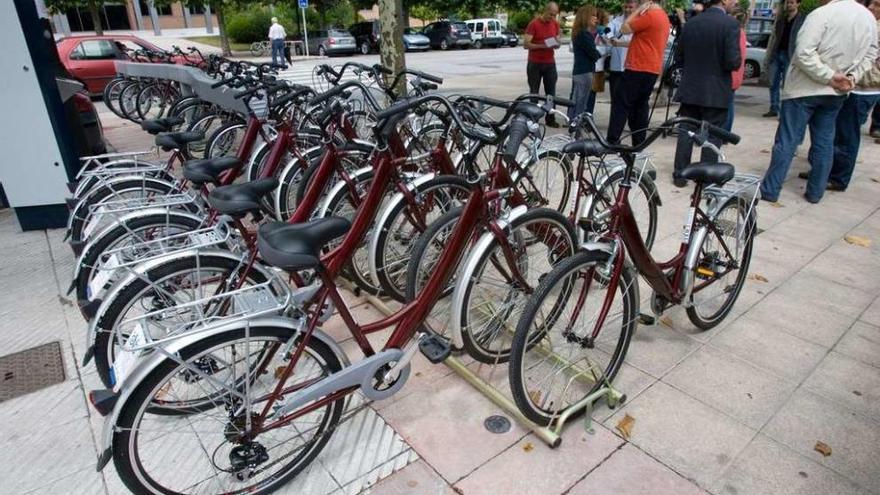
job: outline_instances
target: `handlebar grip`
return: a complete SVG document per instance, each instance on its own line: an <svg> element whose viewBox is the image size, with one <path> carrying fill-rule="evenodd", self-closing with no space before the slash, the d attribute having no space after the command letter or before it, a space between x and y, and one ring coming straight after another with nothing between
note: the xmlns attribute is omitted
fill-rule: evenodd
<svg viewBox="0 0 880 495"><path fill-rule="evenodd" d="M554 96L553 99L554 104L556 104L567 107L573 107L577 105L571 100L565 98L559 97Z"/></svg>
<svg viewBox="0 0 880 495"><path fill-rule="evenodd" d="M717 138L727 143L736 145L740 142L741 138L740 136L736 134L719 127L707 123L707 132Z"/></svg>
<svg viewBox="0 0 880 495"><path fill-rule="evenodd" d="M411 103L409 99L403 99L393 104L386 109L378 112L375 115L376 122L380 122L396 114L404 111L408 108Z"/></svg>
<svg viewBox="0 0 880 495"><path fill-rule="evenodd" d="M517 117L511 122L502 155L505 160L510 161L515 160L519 147L530 132L528 124L524 118Z"/></svg>
<svg viewBox="0 0 880 495"><path fill-rule="evenodd" d="M437 84L443 84L443 78L429 74L419 71L414 70L409 72L410 73L428 81L433 82Z"/></svg>
<svg viewBox="0 0 880 495"><path fill-rule="evenodd" d="M380 64L374 64L372 67L375 71L383 74L390 75L394 73L391 69Z"/></svg>

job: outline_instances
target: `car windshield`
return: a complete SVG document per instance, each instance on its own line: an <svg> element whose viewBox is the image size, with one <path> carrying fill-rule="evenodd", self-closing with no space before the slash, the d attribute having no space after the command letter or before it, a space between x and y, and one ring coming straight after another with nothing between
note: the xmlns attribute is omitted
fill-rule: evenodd
<svg viewBox="0 0 880 495"><path fill-rule="evenodd" d="M460 30L466 30L468 29L466 24L462 22L458 22L456 23L451 23L451 24L455 29Z"/></svg>
<svg viewBox="0 0 880 495"><path fill-rule="evenodd" d="M342 30L330 30L329 33L330 36L339 37L350 37L351 35L348 31Z"/></svg>

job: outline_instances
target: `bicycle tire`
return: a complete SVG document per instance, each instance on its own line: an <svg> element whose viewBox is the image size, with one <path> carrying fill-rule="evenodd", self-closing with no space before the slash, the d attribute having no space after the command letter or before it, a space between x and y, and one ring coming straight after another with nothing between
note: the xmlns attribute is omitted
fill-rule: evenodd
<svg viewBox="0 0 880 495"><path fill-rule="evenodd" d="M625 176L625 172L621 170L611 175L593 194L593 199L584 215L579 220L578 226L582 231L583 239L593 239L599 236L607 230L607 223L592 221L602 212L601 208L608 208L616 202L618 184L622 182ZM644 204L647 209L647 215L641 214L635 207L633 212L637 225L640 217L645 218L646 225L639 226L640 232L646 231L642 237L646 247L650 251L656 238L658 215L658 209L660 202L657 190L650 178L643 176L638 184L638 188L632 187L630 191L630 205L634 206L633 192L637 190L645 197Z"/></svg>
<svg viewBox="0 0 880 495"><path fill-rule="evenodd" d="M139 93L143 83L140 81L134 80L132 83L124 87L120 92L118 101L119 103L119 109L122 114L122 117L135 123L141 123L136 113L137 95Z"/></svg>
<svg viewBox="0 0 880 495"><path fill-rule="evenodd" d="M119 94L124 84L129 81L123 77L116 77L107 84L102 92L102 99L108 109L120 118L125 118L123 116L117 107Z"/></svg>

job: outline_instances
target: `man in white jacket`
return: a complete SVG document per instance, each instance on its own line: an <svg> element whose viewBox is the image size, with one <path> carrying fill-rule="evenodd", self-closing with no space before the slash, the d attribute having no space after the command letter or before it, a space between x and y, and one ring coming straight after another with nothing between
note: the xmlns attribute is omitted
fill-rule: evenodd
<svg viewBox="0 0 880 495"><path fill-rule="evenodd" d="M770 164L761 185L762 199L773 202L777 200L797 147L802 142L807 126L811 129L811 170L804 196L809 203L820 202L826 188L833 157L833 144L835 132L835 119L846 98L847 94L872 66L877 56L878 44L876 20L868 10L854 0L834 0L809 14L798 32L795 51L786 79L780 117Z"/></svg>
<svg viewBox="0 0 880 495"><path fill-rule="evenodd" d="M279 24L277 18L273 17L271 26L268 35L271 45L272 66L282 66L286 67L284 56L284 41L286 37L286 33L282 25Z"/></svg>

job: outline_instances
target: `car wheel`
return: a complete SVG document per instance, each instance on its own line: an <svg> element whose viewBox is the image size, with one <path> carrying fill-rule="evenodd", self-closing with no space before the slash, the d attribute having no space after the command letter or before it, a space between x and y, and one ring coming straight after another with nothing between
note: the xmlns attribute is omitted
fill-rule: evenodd
<svg viewBox="0 0 880 495"><path fill-rule="evenodd" d="M745 62L743 78L747 79L756 78L760 76L760 65L756 61L748 60Z"/></svg>
<svg viewBox="0 0 880 495"><path fill-rule="evenodd" d="M484 47L483 46L482 40L476 40L475 44L474 42L474 46L476 49L480 49Z"/></svg>
<svg viewBox="0 0 880 495"><path fill-rule="evenodd" d="M319 45L318 50L318 55L324 57L322 56L326 56L326 50L324 46L323 45Z"/></svg>
<svg viewBox="0 0 880 495"><path fill-rule="evenodd" d="M442 39L440 42L440 49L443 50L448 50L449 46L448 42L446 39Z"/></svg>
<svg viewBox="0 0 880 495"><path fill-rule="evenodd" d="M364 55L368 55L370 52L370 48L368 44L366 43L361 43L360 48L360 53Z"/></svg>

